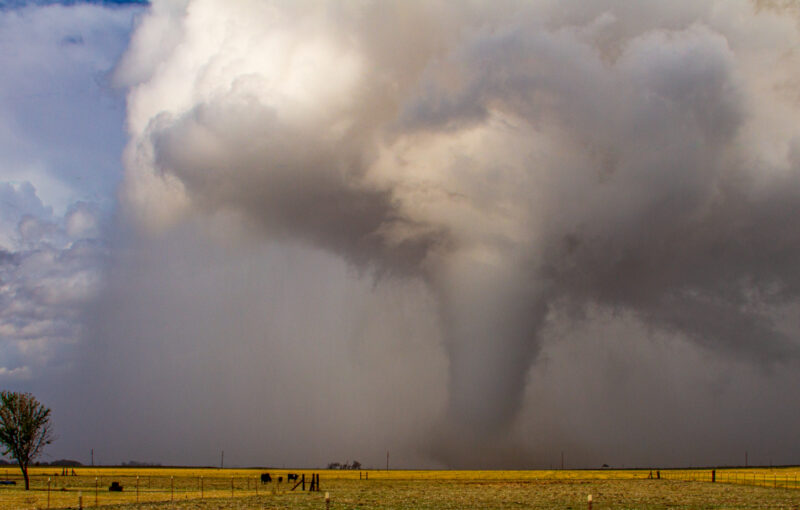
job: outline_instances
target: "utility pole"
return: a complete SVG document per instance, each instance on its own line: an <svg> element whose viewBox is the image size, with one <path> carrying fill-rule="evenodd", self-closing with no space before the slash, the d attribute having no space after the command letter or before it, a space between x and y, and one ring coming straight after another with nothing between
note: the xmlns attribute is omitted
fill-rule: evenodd
<svg viewBox="0 0 800 510"><path fill-rule="evenodd" d="M388 472L389 468L389 451L387 451L386 460L386 469Z"/></svg>
<svg viewBox="0 0 800 510"><path fill-rule="evenodd" d="M224 467L224 450L222 450L221 453L221 462L220 464L222 470Z"/></svg>
<svg viewBox="0 0 800 510"><path fill-rule="evenodd" d="M748 453L749 452L745 451L745 467L748 467Z"/></svg>
<svg viewBox="0 0 800 510"><path fill-rule="evenodd" d="M564 453L565 452L561 451L561 470L564 470L565 467L564 462Z"/></svg>
<svg viewBox="0 0 800 510"><path fill-rule="evenodd" d="M91 466L94 466L94 462L93 447L91 450Z"/></svg>

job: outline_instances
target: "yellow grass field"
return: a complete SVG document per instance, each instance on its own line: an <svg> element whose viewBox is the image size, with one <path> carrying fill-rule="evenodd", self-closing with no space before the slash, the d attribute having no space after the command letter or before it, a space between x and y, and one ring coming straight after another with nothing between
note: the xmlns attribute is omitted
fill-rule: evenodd
<svg viewBox="0 0 800 510"><path fill-rule="evenodd" d="M46 509L110 507L122 509L223 509L325 508L324 493L330 494L330 509L357 509L380 508L390 509L519 508L588 508L587 495L593 495L593 510L632 508L652 509L695 508L798 508L800 504L799 468L751 469L716 469L716 483L711 483L711 470L660 470L661 479L656 479L657 472L646 470L420 471L403 470L375 471L179 468L75 468L75 475L61 476L61 468L43 467L31 469L31 491L24 491L19 469L2 467L0 479L18 481L16 486L0 486L0 509ZM322 489L318 492L301 491L285 480L288 472L306 476L308 490L312 472L320 475ZM260 484L259 477L265 470L274 478L271 484ZM124 486L123 492L108 492L112 480Z"/></svg>

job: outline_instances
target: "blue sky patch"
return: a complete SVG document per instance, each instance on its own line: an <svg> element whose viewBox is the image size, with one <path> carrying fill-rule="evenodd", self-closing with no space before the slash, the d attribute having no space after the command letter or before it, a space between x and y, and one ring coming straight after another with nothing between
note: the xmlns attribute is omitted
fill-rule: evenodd
<svg viewBox="0 0 800 510"><path fill-rule="evenodd" d="M148 0L0 0L0 10L5 9L13 9L25 7L31 5L37 6L56 5L65 5L67 6L79 4L90 4L110 6L146 5L150 4Z"/></svg>

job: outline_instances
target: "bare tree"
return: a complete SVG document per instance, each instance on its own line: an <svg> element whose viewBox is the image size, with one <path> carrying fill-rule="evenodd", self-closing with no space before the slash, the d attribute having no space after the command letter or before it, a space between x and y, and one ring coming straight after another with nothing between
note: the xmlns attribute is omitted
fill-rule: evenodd
<svg viewBox="0 0 800 510"><path fill-rule="evenodd" d="M4 455L10 454L17 462L22 471L25 483L25 489L29 491L28 467L31 461L38 456L46 445L51 443L53 439L50 418L51 411L36 400L34 396L28 393L22 393L4 391L0 393L0 443L5 448Z"/></svg>

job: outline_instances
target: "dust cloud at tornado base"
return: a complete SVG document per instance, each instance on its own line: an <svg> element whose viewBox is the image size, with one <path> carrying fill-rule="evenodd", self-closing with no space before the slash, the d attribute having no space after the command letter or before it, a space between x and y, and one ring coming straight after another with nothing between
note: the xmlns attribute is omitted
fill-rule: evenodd
<svg viewBox="0 0 800 510"><path fill-rule="evenodd" d="M798 139L797 13L765 3L698 2L632 7L626 2L542 2L464 5L432 2L288 3L192 1L178 4L155 2L140 22L116 78L128 91L128 130L121 214L132 234L119 244L106 291L89 326L110 384L123 398L115 406L144 453L203 463L223 446L249 464L265 458L312 466L352 457L379 468L385 449L396 449L399 465L488 466L548 466L565 450L576 465L740 462L746 448L754 462L789 462L798 455L790 431L800 412L789 389L796 386L800 234L793 221L800 206Z"/></svg>

